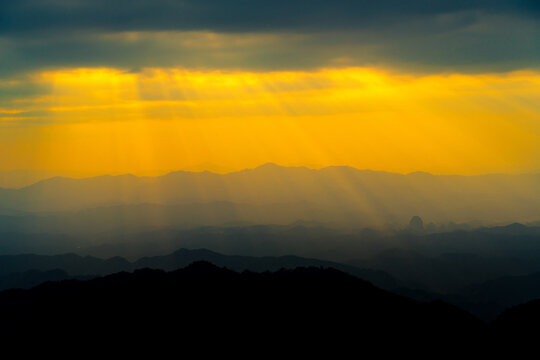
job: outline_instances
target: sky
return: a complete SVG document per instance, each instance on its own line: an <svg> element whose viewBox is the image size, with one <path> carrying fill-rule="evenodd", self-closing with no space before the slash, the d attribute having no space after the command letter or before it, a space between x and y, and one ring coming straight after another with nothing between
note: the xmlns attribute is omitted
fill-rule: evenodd
<svg viewBox="0 0 540 360"><path fill-rule="evenodd" d="M321 167L339 165L404 173L422 171L440 174L540 173L540 3L536 0L420 0L416 1L382 0L285 1L209 0L15 0L0 2L0 171L19 169L101 174L116 173L150 174L183 169L232 171L272 162L289 166Z"/></svg>

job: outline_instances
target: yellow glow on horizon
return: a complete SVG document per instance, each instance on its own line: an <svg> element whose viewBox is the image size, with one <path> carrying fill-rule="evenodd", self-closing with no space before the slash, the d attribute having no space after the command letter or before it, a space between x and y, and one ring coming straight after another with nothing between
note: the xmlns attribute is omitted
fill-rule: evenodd
<svg viewBox="0 0 540 360"><path fill-rule="evenodd" d="M284 72L198 71L182 69L146 69L137 74L106 68L100 69L71 69L35 74L34 82L52 87L50 93L41 97L16 99L17 110L0 108L0 112L11 115L26 111L46 112L41 126L24 126L28 117L0 116L0 151L11 154L1 165L3 169L32 168L115 173L124 172L141 173L153 170L175 170L211 163L233 170L256 166L269 161L284 165L306 165L314 167L342 165L398 172L425 171L437 173L540 172L540 72L526 71L498 74L456 74L422 75L400 74L369 68L344 68ZM21 126L1 127L8 123L18 122Z"/></svg>

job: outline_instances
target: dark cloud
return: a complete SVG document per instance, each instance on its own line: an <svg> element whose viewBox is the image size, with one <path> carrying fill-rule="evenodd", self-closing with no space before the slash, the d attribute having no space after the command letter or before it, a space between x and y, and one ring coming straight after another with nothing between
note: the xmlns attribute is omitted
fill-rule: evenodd
<svg viewBox="0 0 540 360"><path fill-rule="evenodd" d="M271 30L300 31L341 30L392 23L408 19L464 11L478 11L488 13L514 13L523 16L537 17L540 12L540 3L536 0L417 0L410 1L396 0L236 0L114 0L17 0L0 2L0 14L3 14L0 23L0 29L3 33L54 30L67 30L98 29L106 31L181 30L246 31L250 32Z"/></svg>
<svg viewBox="0 0 540 360"><path fill-rule="evenodd" d="M340 59L349 65L382 64L415 68L446 68L503 70L525 67L538 67L540 60L540 0L418 0L414 1L392 0L309 0L183 0L19 0L0 2L0 76L33 69L73 66L111 66L133 69L151 66L232 67L263 69L305 68L331 65ZM238 36L245 34L276 34L281 40L270 43L263 41L225 47L179 43L177 35L138 38L106 37L102 35L126 32L164 32L207 31Z"/></svg>
<svg viewBox="0 0 540 360"><path fill-rule="evenodd" d="M43 84L39 84L27 77L23 76L19 78L0 81L0 109L7 110L12 109L16 109L22 105L12 100L30 98L46 94L50 92L50 86ZM4 113L4 117L11 116L16 116L14 115L7 115Z"/></svg>

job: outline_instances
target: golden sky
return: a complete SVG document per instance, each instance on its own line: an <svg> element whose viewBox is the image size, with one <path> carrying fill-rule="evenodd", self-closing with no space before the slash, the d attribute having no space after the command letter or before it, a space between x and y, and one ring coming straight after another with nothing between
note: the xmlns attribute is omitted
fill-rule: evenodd
<svg viewBox="0 0 540 360"><path fill-rule="evenodd" d="M422 74L375 67L328 67L301 71L196 70L183 68L145 68L133 73L111 68L71 68L39 71L5 86L31 85L44 91L14 97L0 104L0 170L21 169L47 169L92 173L123 173L150 174L183 169L235 170L252 167L268 162L294 166L301 165L315 168L332 165L349 165L357 168L401 172L425 171L434 173L471 174L499 172L540 172L540 73L530 70L477 74L456 73Z"/></svg>
<svg viewBox="0 0 540 360"><path fill-rule="evenodd" d="M182 0L144 0L119 2L102 0L0 1L0 171L17 169L54 171L64 174L158 174L181 169L227 171L254 167L269 162L318 168L334 164L404 173L422 171L439 174L540 173L540 3L535 1L361 0L308 1L304 0Z"/></svg>

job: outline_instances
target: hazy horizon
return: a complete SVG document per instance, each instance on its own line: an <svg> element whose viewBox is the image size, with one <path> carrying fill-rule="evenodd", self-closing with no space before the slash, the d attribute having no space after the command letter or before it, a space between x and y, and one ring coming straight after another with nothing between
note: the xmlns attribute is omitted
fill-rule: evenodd
<svg viewBox="0 0 540 360"><path fill-rule="evenodd" d="M319 170L336 167L350 168L361 171L376 172L404 175L421 174L421 173L436 176L457 176L468 177L498 175L507 175L511 176L528 175L535 175L540 174L540 170L536 172L492 173L466 174L452 173L435 173L419 170L408 172L398 172L354 167L349 165L330 165L326 166L302 165L283 165L272 162L266 162L253 167L236 169L232 169L211 164L202 164L178 169L156 170L144 170L137 172L122 172L114 171L92 172L85 172L65 170L29 169L22 169L0 170L0 188L12 188L14 189L29 186L38 182L56 177L63 177L76 179L80 179L104 176L115 176L132 175L138 177L158 177L177 172L208 172L222 175L250 170L269 165L275 165L279 167L296 168L306 168L310 170Z"/></svg>

